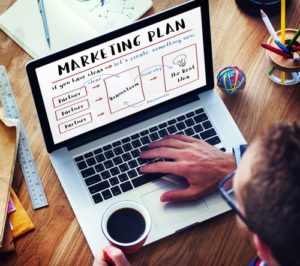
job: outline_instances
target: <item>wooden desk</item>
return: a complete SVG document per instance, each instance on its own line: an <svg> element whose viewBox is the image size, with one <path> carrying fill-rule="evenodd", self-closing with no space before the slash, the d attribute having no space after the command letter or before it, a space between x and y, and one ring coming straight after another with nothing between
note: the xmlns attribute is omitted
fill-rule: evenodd
<svg viewBox="0 0 300 266"><path fill-rule="evenodd" d="M0 63L6 66L25 126L30 143L43 183L49 202L49 207L33 211L19 165L16 169L13 186L36 226L35 230L15 241L17 252L0 256L0 265L91 265L93 257L50 162L44 143L24 67L31 58L2 32L0 32ZM229 65L237 65L247 73L247 85L245 91L239 96L228 96L219 91L225 103L248 142L253 138L258 130L282 119L300 119L300 85L283 87L270 81L266 75L266 69L264 65L264 51L259 44L268 37L268 33L261 19L247 16L238 9L234 0L210 0L211 12L212 35L215 73L222 68ZM205 222L184 232L172 236L145 247L136 254L129 256L130 262L135 265L246 265L255 256L255 252L240 234L236 226L234 214L229 213ZM300 1L294 0L287 13L287 26L296 28L300 26ZM184 0L154 0L154 8L148 13L154 13L182 2ZM8 0L0 2L0 13L6 10L15 0ZM280 16L271 19L275 28L280 29Z"/></svg>

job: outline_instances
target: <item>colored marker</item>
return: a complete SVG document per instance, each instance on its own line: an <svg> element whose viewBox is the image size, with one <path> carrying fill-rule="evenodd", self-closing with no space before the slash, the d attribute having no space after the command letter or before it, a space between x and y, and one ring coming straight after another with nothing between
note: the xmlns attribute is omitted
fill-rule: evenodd
<svg viewBox="0 0 300 266"><path fill-rule="evenodd" d="M294 57L289 53L284 52L279 49L268 44L262 43L262 45L261 43L262 47L268 50L284 57L285 58L287 58L290 59Z"/></svg>
<svg viewBox="0 0 300 266"><path fill-rule="evenodd" d="M262 10L260 10L262 18L270 34L274 40L274 41L278 40L279 42L279 39L275 31L273 26L272 25L270 20L269 19L269 18L266 13Z"/></svg>
<svg viewBox="0 0 300 266"><path fill-rule="evenodd" d="M291 47L291 51L300 51L300 45L298 46L293 46Z"/></svg>
<svg viewBox="0 0 300 266"><path fill-rule="evenodd" d="M298 30L294 36L290 41L287 46L288 50L289 49L293 46L291 45L294 45L300 35L300 29L298 29Z"/></svg>
<svg viewBox="0 0 300 266"><path fill-rule="evenodd" d="M286 47L279 41L275 40L276 45L283 51L287 53L290 53L290 50Z"/></svg>

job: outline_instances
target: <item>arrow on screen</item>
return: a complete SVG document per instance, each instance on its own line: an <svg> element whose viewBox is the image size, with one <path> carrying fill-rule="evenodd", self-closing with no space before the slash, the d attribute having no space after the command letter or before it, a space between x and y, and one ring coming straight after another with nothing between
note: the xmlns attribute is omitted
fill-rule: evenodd
<svg viewBox="0 0 300 266"><path fill-rule="evenodd" d="M150 79L151 81L157 79L156 75L155 77L154 77Z"/></svg>
<svg viewBox="0 0 300 266"><path fill-rule="evenodd" d="M100 101L104 98L101 97L95 100L96 101Z"/></svg>
<svg viewBox="0 0 300 266"><path fill-rule="evenodd" d="M112 65L108 65L110 66L105 67L105 69L109 69L113 66Z"/></svg>
<svg viewBox="0 0 300 266"><path fill-rule="evenodd" d="M104 115L104 112L101 113L97 115L99 117Z"/></svg>

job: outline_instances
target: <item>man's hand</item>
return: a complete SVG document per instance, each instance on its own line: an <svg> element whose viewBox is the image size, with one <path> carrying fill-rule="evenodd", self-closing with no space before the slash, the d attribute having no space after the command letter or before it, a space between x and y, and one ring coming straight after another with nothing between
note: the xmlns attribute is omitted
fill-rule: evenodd
<svg viewBox="0 0 300 266"><path fill-rule="evenodd" d="M123 252L119 249L111 245L108 246L102 249L100 249L99 253L95 259L93 265L94 266L130 266L130 264L126 258Z"/></svg>
<svg viewBox="0 0 300 266"><path fill-rule="evenodd" d="M140 170L143 173L159 173L172 174L183 177L187 180L189 186L184 189L169 191L161 195L161 201L164 202L170 201L193 200L211 192L216 189L219 181L227 174L235 169L236 167L233 155L225 153L205 142L185 135L170 135L156 142L149 143L149 150L140 153L140 157L146 159L163 158L169 161L161 161L152 163L141 167Z"/></svg>

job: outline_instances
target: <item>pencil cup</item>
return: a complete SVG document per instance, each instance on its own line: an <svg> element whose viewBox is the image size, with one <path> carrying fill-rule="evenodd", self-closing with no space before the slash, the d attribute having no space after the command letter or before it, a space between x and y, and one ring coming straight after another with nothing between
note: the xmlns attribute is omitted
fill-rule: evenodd
<svg viewBox="0 0 300 266"><path fill-rule="evenodd" d="M270 79L277 83L281 85L292 85L300 83L300 61L295 59L292 55L291 58L287 58L266 49L266 56L267 74ZM285 42L286 46L289 42L295 35L298 30L287 28L285 31ZM279 47L275 43L271 35L267 41L267 43L274 47ZM280 40L280 35L281 31L276 32ZM299 45L300 36L296 42L296 45Z"/></svg>

